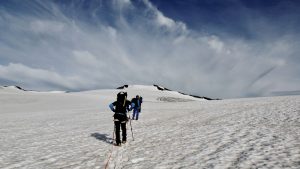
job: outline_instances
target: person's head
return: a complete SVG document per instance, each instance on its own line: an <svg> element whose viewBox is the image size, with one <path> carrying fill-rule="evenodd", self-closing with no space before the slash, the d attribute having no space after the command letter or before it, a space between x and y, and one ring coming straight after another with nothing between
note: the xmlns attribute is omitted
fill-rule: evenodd
<svg viewBox="0 0 300 169"><path fill-rule="evenodd" d="M139 97L139 95L136 95L137 100Z"/></svg>

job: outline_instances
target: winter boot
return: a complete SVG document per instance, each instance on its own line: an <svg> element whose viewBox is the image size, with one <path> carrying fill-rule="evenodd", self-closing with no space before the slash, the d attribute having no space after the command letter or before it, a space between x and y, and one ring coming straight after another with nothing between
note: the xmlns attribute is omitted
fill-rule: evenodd
<svg viewBox="0 0 300 169"><path fill-rule="evenodd" d="M121 143L116 143L113 145L117 146L121 146Z"/></svg>

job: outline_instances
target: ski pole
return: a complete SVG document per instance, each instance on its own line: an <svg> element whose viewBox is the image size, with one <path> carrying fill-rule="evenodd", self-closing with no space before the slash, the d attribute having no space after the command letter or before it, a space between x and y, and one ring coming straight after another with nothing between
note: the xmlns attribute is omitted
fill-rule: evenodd
<svg viewBox="0 0 300 169"><path fill-rule="evenodd" d="M115 133L116 127L114 123L113 137L112 144L114 144L115 138Z"/></svg>
<svg viewBox="0 0 300 169"><path fill-rule="evenodd" d="M131 131L133 140L134 142L133 128L132 130L131 118L129 114L130 121Z"/></svg>

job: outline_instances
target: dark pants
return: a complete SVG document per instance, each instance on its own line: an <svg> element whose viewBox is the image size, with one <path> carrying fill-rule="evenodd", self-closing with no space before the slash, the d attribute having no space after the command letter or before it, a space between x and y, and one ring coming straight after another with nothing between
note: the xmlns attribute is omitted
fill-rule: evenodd
<svg viewBox="0 0 300 169"><path fill-rule="evenodd" d="M135 117L137 121L139 117L139 109L133 109L133 116L132 118L134 121Z"/></svg>
<svg viewBox="0 0 300 169"><path fill-rule="evenodd" d="M117 145L119 143L121 143L120 136L120 127L122 130L122 141L126 141L127 140L126 137L127 136L126 129L126 122L115 121L114 124L115 122L115 127L116 141Z"/></svg>

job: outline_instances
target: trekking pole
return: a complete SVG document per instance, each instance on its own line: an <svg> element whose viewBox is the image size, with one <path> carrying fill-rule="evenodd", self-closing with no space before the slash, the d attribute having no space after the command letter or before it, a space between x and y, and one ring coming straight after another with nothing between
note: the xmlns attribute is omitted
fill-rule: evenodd
<svg viewBox="0 0 300 169"><path fill-rule="evenodd" d="M132 130L132 127L131 120L130 118L130 123L132 136L134 142L133 128Z"/></svg>
<svg viewBox="0 0 300 169"><path fill-rule="evenodd" d="M115 133L116 127L114 123L114 126L113 135L112 144L114 144L115 138Z"/></svg>
<svg viewBox="0 0 300 169"><path fill-rule="evenodd" d="M132 130L131 118L129 114L130 121L131 131L133 140L134 142L133 128Z"/></svg>

